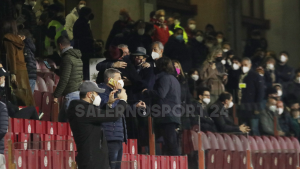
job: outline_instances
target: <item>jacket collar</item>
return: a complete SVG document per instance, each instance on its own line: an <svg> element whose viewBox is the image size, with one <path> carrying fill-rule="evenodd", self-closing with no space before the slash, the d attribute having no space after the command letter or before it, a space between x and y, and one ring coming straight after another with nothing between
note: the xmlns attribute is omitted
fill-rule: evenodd
<svg viewBox="0 0 300 169"><path fill-rule="evenodd" d="M71 46L64 48L61 53L63 54L64 53L70 49L73 49L73 47Z"/></svg>

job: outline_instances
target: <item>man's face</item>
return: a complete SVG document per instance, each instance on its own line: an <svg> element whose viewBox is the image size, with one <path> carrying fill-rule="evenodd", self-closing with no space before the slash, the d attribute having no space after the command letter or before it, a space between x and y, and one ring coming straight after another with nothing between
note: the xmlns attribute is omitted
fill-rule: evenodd
<svg viewBox="0 0 300 169"><path fill-rule="evenodd" d="M194 24L195 26L196 22L194 20L190 20L189 23L189 25Z"/></svg>
<svg viewBox="0 0 300 169"><path fill-rule="evenodd" d="M130 55L130 53L128 47L124 47L120 49L123 51L122 59L124 56Z"/></svg>
<svg viewBox="0 0 300 169"><path fill-rule="evenodd" d="M224 49L230 50L231 48L229 44L224 44L223 46L223 50Z"/></svg>
<svg viewBox="0 0 300 169"><path fill-rule="evenodd" d="M283 110L284 106L282 102L283 101L278 101L277 104L277 108L282 108Z"/></svg>
<svg viewBox="0 0 300 169"><path fill-rule="evenodd" d="M143 57L145 56L135 56L134 60L135 58L135 65L139 65L145 62L146 60L147 59Z"/></svg>
<svg viewBox="0 0 300 169"><path fill-rule="evenodd" d="M163 50L160 49L158 44L154 44L152 47L153 50L151 51L158 53L161 59L163 51Z"/></svg>
<svg viewBox="0 0 300 169"><path fill-rule="evenodd" d="M183 31L181 30L177 31L174 35L175 36L179 35L183 35Z"/></svg>
<svg viewBox="0 0 300 169"><path fill-rule="evenodd" d="M242 67L249 67L247 68L251 69L251 65L252 66L250 62L246 60L243 60L242 63Z"/></svg>
<svg viewBox="0 0 300 169"><path fill-rule="evenodd" d="M86 1L80 1L78 5L85 5L86 7Z"/></svg>
<svg viewBox="0 0 300 169"><path fill-rule="evenodd" d="M168 17L167 24L169 26L170 26L174 24L174 18L170 17L169 19Z"/></svg>
<svg viewBox="0 0 300 169"><path fill-rule="evenodd" d="M219 34L215 37L218 39L223 39L223 35L221 34Z"/></svg>
<svg viewBox="0 0 300 169"><path fill-rule="evenodd" d="M166 21L165 20L165 13L164 12L160 12L160 14L159 12L157 16L156 14L156 18L160 20L162 22Z"/></svg>
<svg viewBox="0 0 300 169"><path fill-rule="evenodd" d="M300 107L299 103L295 103L291 105L291 109L299 109Z"/></svg>
<svg viewBox="0 0 300 169"><path fill-rule="evenodd" d="M204 101L202 100L206 98L210 99L210 92L208 91L204 91L203 95L199 95L199 99L202 101Z"/></svg>
<svg viewBox="0 0 300 169"><path fill-rule="evenodd" d="M4 83L5 83L5 76L1 76L3 77L0 77L0 85Z"/></svg>
<svg viewBox="0 0 300 169"><path fill-rule="evenodd" d="M276 106L277 102L275 99L271 98L269 98L268 101L267 106L268 104L268 107L272 106Z"/></svg>
<svg viewBox="0 0 300 169"><path fill-rule="evenodd" d="M119 73L115 73L114 76L114 78L113 78L116 83L118 80L121 80L121 74Z"/></svg>
<svg viewBox="0 0 300 169"><path fill-rule="evenodd" d="M223 105L227 108L228 108L233 99L231 95L230 99L225 101L225 105Z"/></svg>

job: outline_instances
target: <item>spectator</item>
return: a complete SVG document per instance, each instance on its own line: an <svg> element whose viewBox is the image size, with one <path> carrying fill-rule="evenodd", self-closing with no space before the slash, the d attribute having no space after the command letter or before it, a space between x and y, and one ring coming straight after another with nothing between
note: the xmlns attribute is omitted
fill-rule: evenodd
<svg viewBox="0 0 300 169"><path fill-rule="evenodd" d="M77 21L75 23L73 27L74 43L74 47L75 49L79 49L82 53L83 70L83 78L84 80L88 80L90 79L89 68L89 61L91 57L94 53L94 40L91 29L89 23L90 21L94 19L94 14L93 14L91 9L87 7L84 7L80 9L79 13L79 17Z"/></svg>
<svg viewBox="0 0 300 169"><path fill-rule="evenodd" d="M76 21L79 17L79 13L80 9L86 6L86 0L79 0L79 2L77 6L75 7L74 8L66 17L66 21L65 28L67 32L68 36L68 37L72 42L73 38L73 27ZM90 25L90 22L89 23Z"/></svg>
<svg viewBox="0 0 300 169"><path fill-rule="evenodd" d="M157 41L156 41L152 43L152 52L150 61L152 60L153 63L152 63L155 68L154 62L155 62L159 59L163 57L164 50L164 46L161 42Z"/></svg>
<svg viewBox="0 0 300 169"><path fill-rule="evenodd" d="M113 25L113 26L112 30L111 30L107 40L105 49L108 50L110 45L112 45L113 40L117 34L118 34L122 33L123 29L125 29L132 20L131 19L129 13L126 9L121 9L119 13L119 20L116 21Z"/></svg>
<svg viewBox="0 0 300 169"><path fill-rule="evenodd" d="M214 103L218 98L221 93L225 91L224 85L227 83L227 74L223 71L225 71L225 68L221 61L223 59L222 54L223 53L221 48L214 48L206 60L203 64L200 70L200 77L201 85L199 86L207 87L210 89L211 93L211 103Z"/></svg>
<svg viewBox="0 0 300 169"><path fill-rule="evenodd" d="M232 101L232 96L231 94L227 92L222 92L224 93L220 94L219 99L213 104L208 108L208 111L210 116L214 121L214 122L216 125L219 132L239 132L248 133L250 130L250 128L244 124L240 125L241 126L234 125L231 117L229 116L228 109L232 108L233 104L234 105Z"/></svg>
<svg viewBox="0 0 300 169"><path fill-rule="evenodd" d="M216 37L218 44L219 48L220 46L221 48L224 41L224 36L223 32L216 32Z"/></svg>
<svg viewBox="0 0 300 169"><path fill-rule="evenodd" d="M35 12L36 19L38 24L40 24L39 21L40 23L40 18L44 12L46 9L47 11L47 9L50 5L50 4L49 0L41 0L40 6L41 5L40 9Z"/></svg>
<svg viewBox="0 0 300 169"><path fill-rule="evenodd" d="M108 105L105 110L97 108L101 102L100 96L96 93L103 93L104 89L98 88L96 83L88 81L84 81L80 86L80 100L73 100L70 104L68 111L68 120L69 120L71 129L73 133L78 152L78 155L76 156L76 160L79 169L84 168L103 168L107 169L110 168L109 161L109 155L107 142L104 136L104 132L102 126L103 122L114 122L121 118L126 107L127 96L124 89L118 94L118 98L114 98L116 91L111 92L108 99L107 104L112 104L118 99L120 100L114 109L110 109ZM109 117L106 117L109 111Z"/></svg>
<svg viewBox="0 0 300 169"><path fill-rule="evenodd" d="M282 100L283 94L283 89L281 84L277 83L273 84L273 89L274 87L277 91L277 93L278 101Z"/></svg>
<svg viewBox="0 0 300 169"><path fill-rule="evenodd" d="M238 86L239 86L238 95L238 100L239 110L238 108L239 118L240 124L246 123L244 124L249 125L251 124L251 126L254 135L259 135L258 126L259 122L258 121L258 116L259 112L262 108L261 104L263 100L265 92L264 90L262 77L257 73L253 70L250 68L252 67L251 60L248 58L243 58L241 63L242 67L242 73L239 77L239 81Z"/></svg>
<svg viewBox="0 0 300 169"><path fill-rule="evenodd" d="M165 17L165 11L163 10L160 10L156 11L156 19L153 19L152 21L154 25L155 30L154 33L153 37L153 41L158 41L162 43L164 45L166 44L169 38L169 30L166 24Z"/></svg>
<svg viewBox="0 0 300 169"><path fill-rule="evenodd" d="M205 57L207 57L212 50L217 47L218 43L216 38L212 36L206 36L205 39L204 43L206 47L204 54Z"/></svg>
<svg viewBox="0 0 300 169"><path fill-rule="evenodd" d="M190 65L192 64L192 59L190 53L190 52L184 42L183 37L183 29L179 28L177 28L174 30L174 34L170 37L168 41L165 45L164 55L168 56L169 58L178 60L182 65L183 71L186 72L190 69Z"/></svg>
<svg viewBox="0 0 300 169"><path fill-rule="evenodd" d="M186 44L188 42L188 38L187 33L186 33L184 28L180 25L180 21L181 17L179 13L175 13L174 16L174 22L173 24L169 26L169 32L171 37L175 32L174 31L179 28L180 29L183 31L183 40Z"/></svg>
<svg viewBox="0 0 300 169"><path fill-rule="evenodd" d="M205 28L205 35L208 36L214 36L215 32L214 26L211 24L207 24Z"/></svg>
<svg viewBox="0 0 300 169"><path fill-rule="evenodd" d="M36 50L36 48L33 42L33 40L29 31L24 29L19 31L18 34L23 41L25 45L24 50L24 55L27 69L29 80L30 85L32 93L33 95L34 91L36 82L37 75L37 71L35 55L34 54Z"/></svg>
<svg viewBox="0 0 300 169"><path fill-rule="evenodd" d="M253 65L252 68L255 69L261 67L259 66L263 66L266 56L265 55L265 51L264 51L260 48L258 48L255 52L253 56L251 56L251 60Z"/></svg>
<svg viewBox="0 0 300 169"><path fill-rule="evenodd" d="M62 55L62 60L59 75L60 73L60 79L55 90L53 94L55 104L56 103L57 103L59 97L64 96L64 100L62 109L59 114L59 121L64 122L66 121L66 110L68 109L69 105L72 100L79 100L79 93L78 88L83 80L82 69L81 53L79 50L75 49L74 50L72 46L70 46L70 42L68 38L62 36L58 38L57 43L59 47L60 51Z"/></svg>
<svg viewBox="0 0 300 169"><path fill-rule="evenodd" d="M285 91L285 100L288 101L293 99L295 104L295 102L300 103L300 69L297 69L295 73L295 75L294 80L286 84L284 91Z"/></svg>
<svg viewBox="0 0 300 169"><path fill-rule="evenodd" d="M231 60L232 64L230 68L228 70L228 82L225 87L227 91L233 95L233 99L234 103L238 103L238 98L239 82L239 78L242 73L241 66L241 58L237 57L233 57Z"/></svg>
<svg viewBox="0 0 300 169"><path fill-rule="evenodd" d="M200 68L201 64L202 65L206 58L208 54L207 52L208 52L207 48L204 44L204 35L202 31L198 30L197 30L195 34L191 39L189 37L188 47L189 47L191 51L192 63L192 67L195 68Z"/></svg>
<svg viewBox="0 0 300 169"><path fill-rule="evenodd" d="M186 34L187 32L188 39L189 41L194 38L194 35L196 35L196 30L195 32L196 28L196 21L194 19L190 18L189 20L188 18L188 25L185 29ZM203 37L203 32L202 35Z"/></svg>
<svg viewBox="0 0 300 169"><path fill-rule="evenodd" d="M292 120L293 124L294 130L296 130L300 131L299 128L300 130L300 110L298 109L294 109L292 110L291 111Z"/></svg>
<svg viewBox="0 0 300 169"><path fill-rule="evenodd" d="M278 77L277 78L279 83L281 83L283 85L287 84L288 82L292 81L293 78L295 74L294 69L288 65L287 64L289 57L289 53L285 51L284 51L280 53L280 58L275 67L275 70Z"/></svg>
<svg viewBox="0 0 300 169"><path fill-rule="evenodd" d="M253 30L251 33L251 38L246 41L246 45L244 50L244 54L242 54L246 57L252 57L258 49L260 49L264 51L267 49L268 45L267 40L263 38L260 31L258 30ZM254 66L254 63L253 64Z"/></svg>
<svg viewBox="0 0 300 169"><path fill-rule="evenodd" d="M197 89L199 86L200 81L199 80L199 71L196 69L191 69L188 74L188 84L190 93L195 97L193 98L197 98Z"/></svg>
<svg viewBox="0 0 300 169"><path fill-rule="evenodd" d="M275 134L274 131L274 119L275 117L278 121L278 113L276 112L277 108L276 105L277 101L273 98L269 98L266 107L266 109L261 111L260 115L260 119L261 133L263 135L269 135L273 136ZM285 133L282 131L280 126L278 122L276 127L280 136L285 136Z"/></svg>
<svg viewBox="0 0 300 169"><path fill-rule="evenodd" d="M34 37L36 37L35 35L37 27L37 23L35 13L33 9L36 4L36 0L26 0L22 7L22 15L26 16L25 17L25 22L23 24L25 29L27 29L31 32L30 33L34 35Z"/></svg>
<svg viewBox="0 0 300 169"><path fill-rule="evenodd" d="M143 93L147 96L151 97L153 101L153 104L157 104L159 108L159 116L155 116L156 132L156 137L162 136L164 140L165 155L170 155L174 156L179 155L177 139L177 134L176 130L180 124L180 114L181 116L180 108L175 108L181 105L181 93L180 84L177 79L173 75L174 71L174 67L171 60L167 57L163 57L158 59L156 63L157 67L159 73L156 76L156 82L153 90L143 90ZM163 110L161 106L165 106L167 105L172 109L168 110Z"/></svg>
<svg viewBox="0 0 300 169"><path fill-rule="evenodd" d="M175 25L174 22L174 17L172 16L170 17L168 17L167 22L167 23L169 30L173 29Z"/></svg>
<svg viewBox="0 0 300 169"><path fill-rule="evenodd" d="M0 168L2 169L6 169L5 164L6 162L4 154L5 145L4 144L4 138L8 130L8 124L9 126L8 118L8 114L6 106L3 102L0 102Z"/></svg>
<svg viewBox="0 0 300 169"><path fill-rule="evenodd" d="M231 47L229 43L225 42L224 44L223 42L222 48L224 53L226 53L231 50Z"/></svg>
<svg viewBox="0 0 300 169"><path fill-rule="evenodd" d="M34 106L34 102L33 97L31 90L25 61L23 52L24 46L24 44L20 37L18 37L17 33L17 29L16 22L13 20L6 20L4 23L2 28L1 28L3 35L1 35L2 43L4 47L4 51L6 52L6 59L3 54L1 58L2 63L6 63L8 64L3 66L7 66L11 74L11 81L12 91L15 95L19 102L17 105Z"/></svg>
<svg viewBox="0 0 300 169"><path fill-rule="evenodd" d="M266 58L266 59L263 67L265 71L264 72L265 83L267 88L271 88L272 87L274 83L278 83L277 72L275 69L276 61L271 57L270 57Z"/></svg>

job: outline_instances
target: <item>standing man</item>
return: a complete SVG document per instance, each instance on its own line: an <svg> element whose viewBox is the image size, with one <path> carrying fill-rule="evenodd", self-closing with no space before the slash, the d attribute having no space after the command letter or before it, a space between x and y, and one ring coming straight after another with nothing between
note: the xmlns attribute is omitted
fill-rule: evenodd
<svg viewBox="0 0 300 169"><path fill-rule="evenodd" d="M152 43L152 53L151 55L152 59L150 59L152 62L153 66L155 66L154 62L155 62L159 59L163 57L164 47L164 46L160 41L156 41Z"/></svg>
<svg viewBox="0 0 300 169"><path fill-rule="evenodd" d="M79 169L110 169L109 160L109 154L108 145L106 139L104 135L105 132L102 127L102 123L107 122L115 122L122 117L126 107L127 96L124 89L118 94L118 98L114 97L117 90L110 92L108 100L105 109L98 109L101 103L101 99L98 93L103 93L104 89L98 88L97 84L93 82L89 81L84 81L80 87L80 100L73 100L70 104L68 111L68 118L77 148L78 154L76 157L76 161ZM109 105L113 105L116 100L120 100L117 104L114 109L109 108Z"/></svg>
<svg viewBox="0 0 300 169"><path fill-rule="evenodd" d="M36 16L33 10L33 9L36 4L36 0L26 0L22 7L22 15L26 16L25 17L25 22L23 23L24 27L24 28L29 30L32 35L33 33L34 38L36 38L35 34L36 32L37 27L37 23Z"/></svg>
<svg viewBox="0 0 300 169"><path fill-rule="evenodd" d="M278 77L277 81L283 85L284 85L293 80L295 74L294 70L295 71L291 66L287 65L288 59L289 59L289 55L288 52L284 51L280 53L279 60L276 65L275 71Z"/></svg>
<svg viewBox="0 0 300 169"><path fill-rule="evenodd" d="M67 110L69 105L72 100L79 100L79 93L78 88L82 82L83 78L83 72L82 74L83 66L81 59L81 53L79 50L75 49L74 50L72 46L70 46L70 42L68 38L62 36L57 39L57 44L60 50L62 59L60 69L60 79L56 89L53 94L54 98L54 102L57 103L58 97L63 96L65 96L65 99L63 103L63 107L59 114L59 121L64 122L66 121L66 115L65 111Z"/></svg>
<svg viewBox="0 0 300 169"><path fill-rule="evenodd" d="M161 10L156 11L155 16L156 14L156 19L153 19L154 28L155 28L154 34L153 37L153 41L160 41L163 45L168 42L169 36L169 29L167 25L166 26L165 15L165 11L161 9Z"/></svg>

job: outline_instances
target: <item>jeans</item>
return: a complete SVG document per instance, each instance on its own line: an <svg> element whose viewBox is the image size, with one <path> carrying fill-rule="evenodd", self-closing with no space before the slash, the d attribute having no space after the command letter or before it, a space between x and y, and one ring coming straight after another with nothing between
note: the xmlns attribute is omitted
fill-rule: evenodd
<svg viewBox="0 0 300 169"><path fill-rule="evenodd" d="M122 157L123 152L122 141L108 141L107 144L108 145L109 157L111 168L112 169L120 169L121 165Z"/></svg>
<svg viewBox="0 0 300 169"><path fill-rule="evenodd" d="M70 93L66 95L65 96L63 103L63 105L59 113L59 122L67 122L67 118L66 114L71 101L74 100L78 100L80 99L79 92L80 91L76 91L71 93Z"/></svg>
<svg viewBox="0 0 300 169"><path fill-rule="evenodd" d="M29 81L32 93L33 95L34 91L36 82L37 81L33 79L29 79Z"/></svg>
<svg viewBox="0 0 300 169"><path fill-rule="evenodd" d="M6 164L5 157L3 154L0 154L0 169L6 169L6 165L4 164Z"/></svg>

